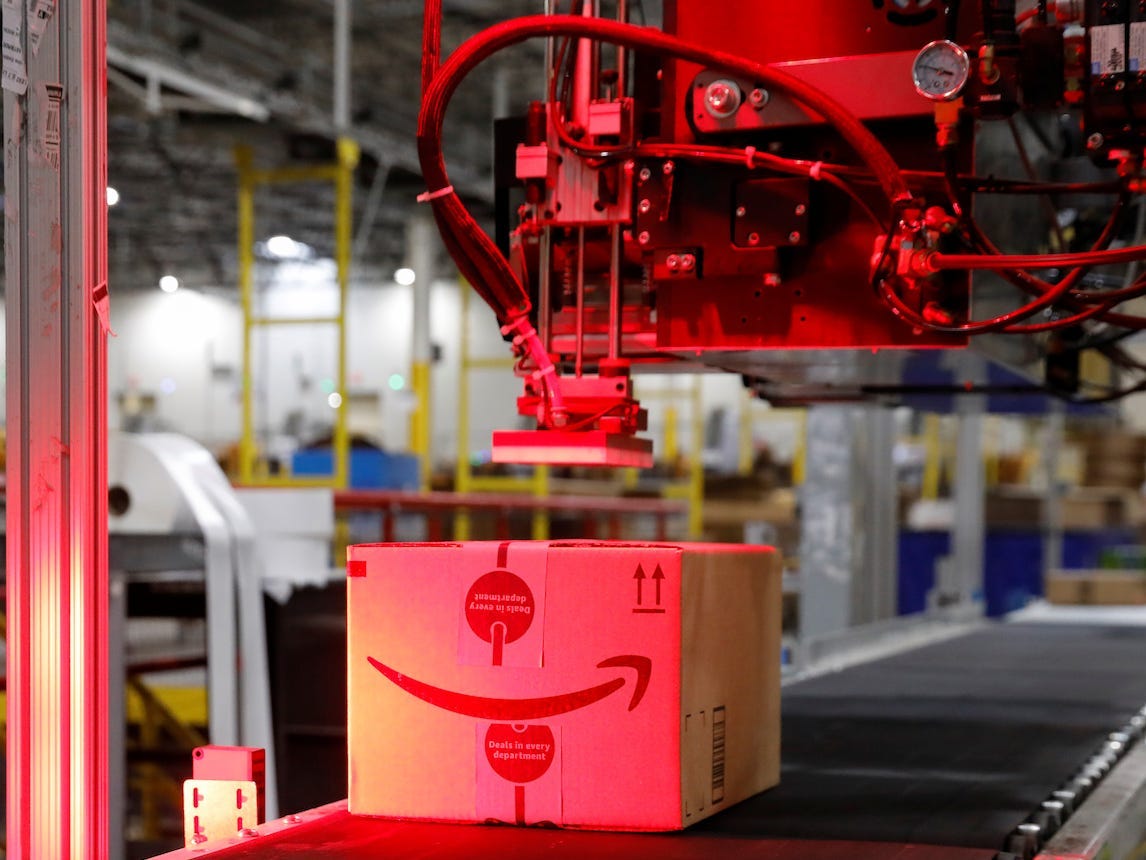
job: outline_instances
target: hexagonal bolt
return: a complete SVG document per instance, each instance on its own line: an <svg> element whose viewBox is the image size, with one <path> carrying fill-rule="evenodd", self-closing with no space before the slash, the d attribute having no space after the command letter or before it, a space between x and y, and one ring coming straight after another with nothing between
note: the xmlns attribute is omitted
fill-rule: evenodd
<svg viewBox="0 0 1146 860"><path fill-rule="evenodd" d="M638 244L645 245L649 243L651 238L648 231L641 231L638 235Z"/></svg>
<svg viewBox="0 0 1146 860"><path fill-rule="evenodd" d="M735 216L738 218L744 218L747 213L746 206L738 206L735 211Z"/></svg>
<svg viewBox="0 0 1146 860"><path fill-rule="evenodd" d="M681 258L676 254L670 254L666 257L665 264L669 272L676 272L680 270L681 266Z"/></svg>
<svg viewBox="0 0 1146 860"><path fill-rule="evenodd" d="M695 270L696 266L696 256L690 253L680 255L680 267L682 272L691 272Z"/></svg>
<svg viewBox="0 0 1146 860"><path fill-rule="evenodd" d="M640 170L639 177L640 182L644 183L648 181L651 177L651 170L647 167L645 167Z"/></svg>
<svg viewBox="0 0 1146 860"><path fill-rule="evenodd" d="M760 237L758 233L752 231L747 237L747 241L749 245L758 245L760 242Z"/></svg>
<svg viewBox="0 0 1146 860"><path fill-rule="evenodd" d="M704 100L707 111L714 117L720 119L731 117L740 108L742 101L742 96L739 86L733 81L725 79L719 79L710 83L705 91Z"/></svg>
<svg viewBox="0 0 1146 860"><path fill-rule="evenodd" d="M760 88L755 88L749 93L748 100L749 104L756 110L761 110L769 104L770 100L770 94L767 90Z"/></svg>
<svg viewBox="0 0 1146 860"><path fill-rule="evenodd" d="M1104 136L1100 133L1095 132L1088 136L1086 144L1088 150L1095 151L1101 148L1105 142Z"/></svg>
<svg viewBox="0 0 1146 860"><path fill-rule="evenodd" d="M663 174L667 176L672 175L675 169L675 163L671 160L663 162L662 169Z"/></svg>
<svg viewBox="0 0 1146 860"><path fill-rule="evenodd" d="M788 240L791 244L795 244L800 242L801 238L801 234L797 231L791 231L788 236Z"/></svg>
<svg viewBox="0 0 1146 860"><path fill-rule="evenodd" d="M259 834L257 830L252 828L245 828L240 831L240 835L245 838L250 838L257 837Z"/></svg>
<svg viewBox="0 0 1146 860"><path fill-rule="evenodd" d="M638 211L642 214L646 214L651 211L652 205L650 200L646 198L641 200L638 205Z"/></svg>
<svg viewBox="0 0 1146 860"><path fill-rule="evenodd" d="M797 216L802 216L806 214L807 208L805 204L801 203L797 204L794 211Z"/></svg>

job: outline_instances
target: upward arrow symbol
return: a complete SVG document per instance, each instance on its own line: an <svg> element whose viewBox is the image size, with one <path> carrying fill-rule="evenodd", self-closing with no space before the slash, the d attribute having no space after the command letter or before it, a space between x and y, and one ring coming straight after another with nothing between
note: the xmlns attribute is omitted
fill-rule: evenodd
<svg viewBox="0 0 1146 860"><path fill-rule="evenodd" d="M646 576L642 566L638 564L634 577L637 584L637 604L642 606L643 598L643 581L645 580ZM658 585L658 594L659 592L659 583Z"/></svg>
<svg viewBox="0 0 1146 860"><path fill-rule="evenodd" d="M657 607L661 605L661 584L665 577L661 567L658 563L657 565L651 579L655 582L655 598Z"/></svg>

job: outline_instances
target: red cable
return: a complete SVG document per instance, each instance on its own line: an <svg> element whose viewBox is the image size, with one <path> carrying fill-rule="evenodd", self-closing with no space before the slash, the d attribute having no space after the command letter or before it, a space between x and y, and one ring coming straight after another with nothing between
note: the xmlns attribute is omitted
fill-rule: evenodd
<svg viewBox="0 0 1146 860"><path fill-rule="evenodd" d="M1029 269L1059 267L1067 268L1122 263L1146 259L1146 245L1122 248L1058 254L1013 255L960 255L933 253L924 258L923 267L933 273L945 270L970 270Z"/></svg>
<svg viewBox="0 0 1146 860"><path fill-rule="evenodd" d="M442 7L441 0L425 0L423 20L423 37L421 71L421 92L423 96L428 92L431 83L438 70L440 59L440 52L442 17Z"/></svg>
<svg viewBox="0 0 1146 860"><path fill-rule="evenodd" d="M1009 332L1026 333L1046 330L1052 327L1064 327L1092 317L1117 327L1139 330L1146 318L1137 316L1111 312L1112 306L1098 305L1102 312L1092 313L1093 309L1084 310L1075 317L1028 326L1014 326L1003 331ZM1052 284L1026 272L1002 269L995 272L1020 289L1036 297L1053 288ZM1113 239L1120 223L1122 211L1126 205L1127 197L1123 192L1116 201L1110 217L1102 233L1096 240L1091 250L1096 251L1106 248ZM998 248L971 218L964 226L970 231L971 241L989 255L1004 256ZM1076 296L1077 291L1072 291L1071 297L1064 299L1063 304L1077 310L1082 303ZM1073 269L1064 280L1072 278L1076 285L1087 269Z"/></svg>

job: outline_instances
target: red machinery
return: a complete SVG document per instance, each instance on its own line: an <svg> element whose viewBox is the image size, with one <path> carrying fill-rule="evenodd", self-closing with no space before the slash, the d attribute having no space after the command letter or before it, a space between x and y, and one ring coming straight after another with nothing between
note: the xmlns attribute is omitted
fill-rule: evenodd
<svg viewBox="0 0 1146 860"><path fill-rule="evenodd" d="M639 465L652 459L629 373L636 365L710 365L739 373L760 391L806 398L863 396L871 375L860 351L845 361L850 372L823 380L824 350L952 348L988 331L1025 335L1039 354L1053 356L1046 376L1063 394L1078 395L1077 354L1102 331L1106 357L1126 370L1133 364L1114 342L1146 321L1115 309L1146 290L1146 281L1132 278L1114 289L1087 274L1095 265L1142 259L1146 247L1108 248L1121 235L1124 204L1141 186L1142 142L1137 120L1146 109L1138 72L1140 14L1123 3L944 2L933 0L697 3L665 0L663 30L628 24L628 4L575 0L555 14L510 20L473 37L437 68L440 3L427 3L425 86L419 141L427 192L448 248L470 283L497 312L519 358L524 387L518 411L536 420L539 430L494 434L494 457L499 460ZM501 253L452 191L439 146L443 117L453 90L478 63L507 46L538 36L549 39L547 100L532 104L514 142L517 222ZM1069 114L1095 160L1119 169L1097 182L1054 183L974 174L978 124L1011 123L1020 112L1049 109ZM1109 220L1094 242L1073 254L1057 222L1033 228L1036 250L1060 252L1004 256L972 213L975 197L987 194L1059 195L1104 192ZM1002 311L977 319L971 311L971 270L991 270L1012 286ZM1105 400L1142 386L1102 391ZM982 281L997 295L1000 278Z"/></svg>

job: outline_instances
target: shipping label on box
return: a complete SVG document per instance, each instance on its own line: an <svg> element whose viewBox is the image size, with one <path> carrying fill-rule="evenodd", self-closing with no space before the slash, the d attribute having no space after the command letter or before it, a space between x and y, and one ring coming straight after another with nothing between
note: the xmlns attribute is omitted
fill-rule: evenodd
<svg viewBox="0 0 1146 860"><path fill-rule="evenodd" d="M779 674L780 564L775 552L757 547L538 542L479 542L460 544L394 544L351 547L348 568L350 808L353 813L425 819L653 830L679 829L776 783L779 770Z"/></svg>

